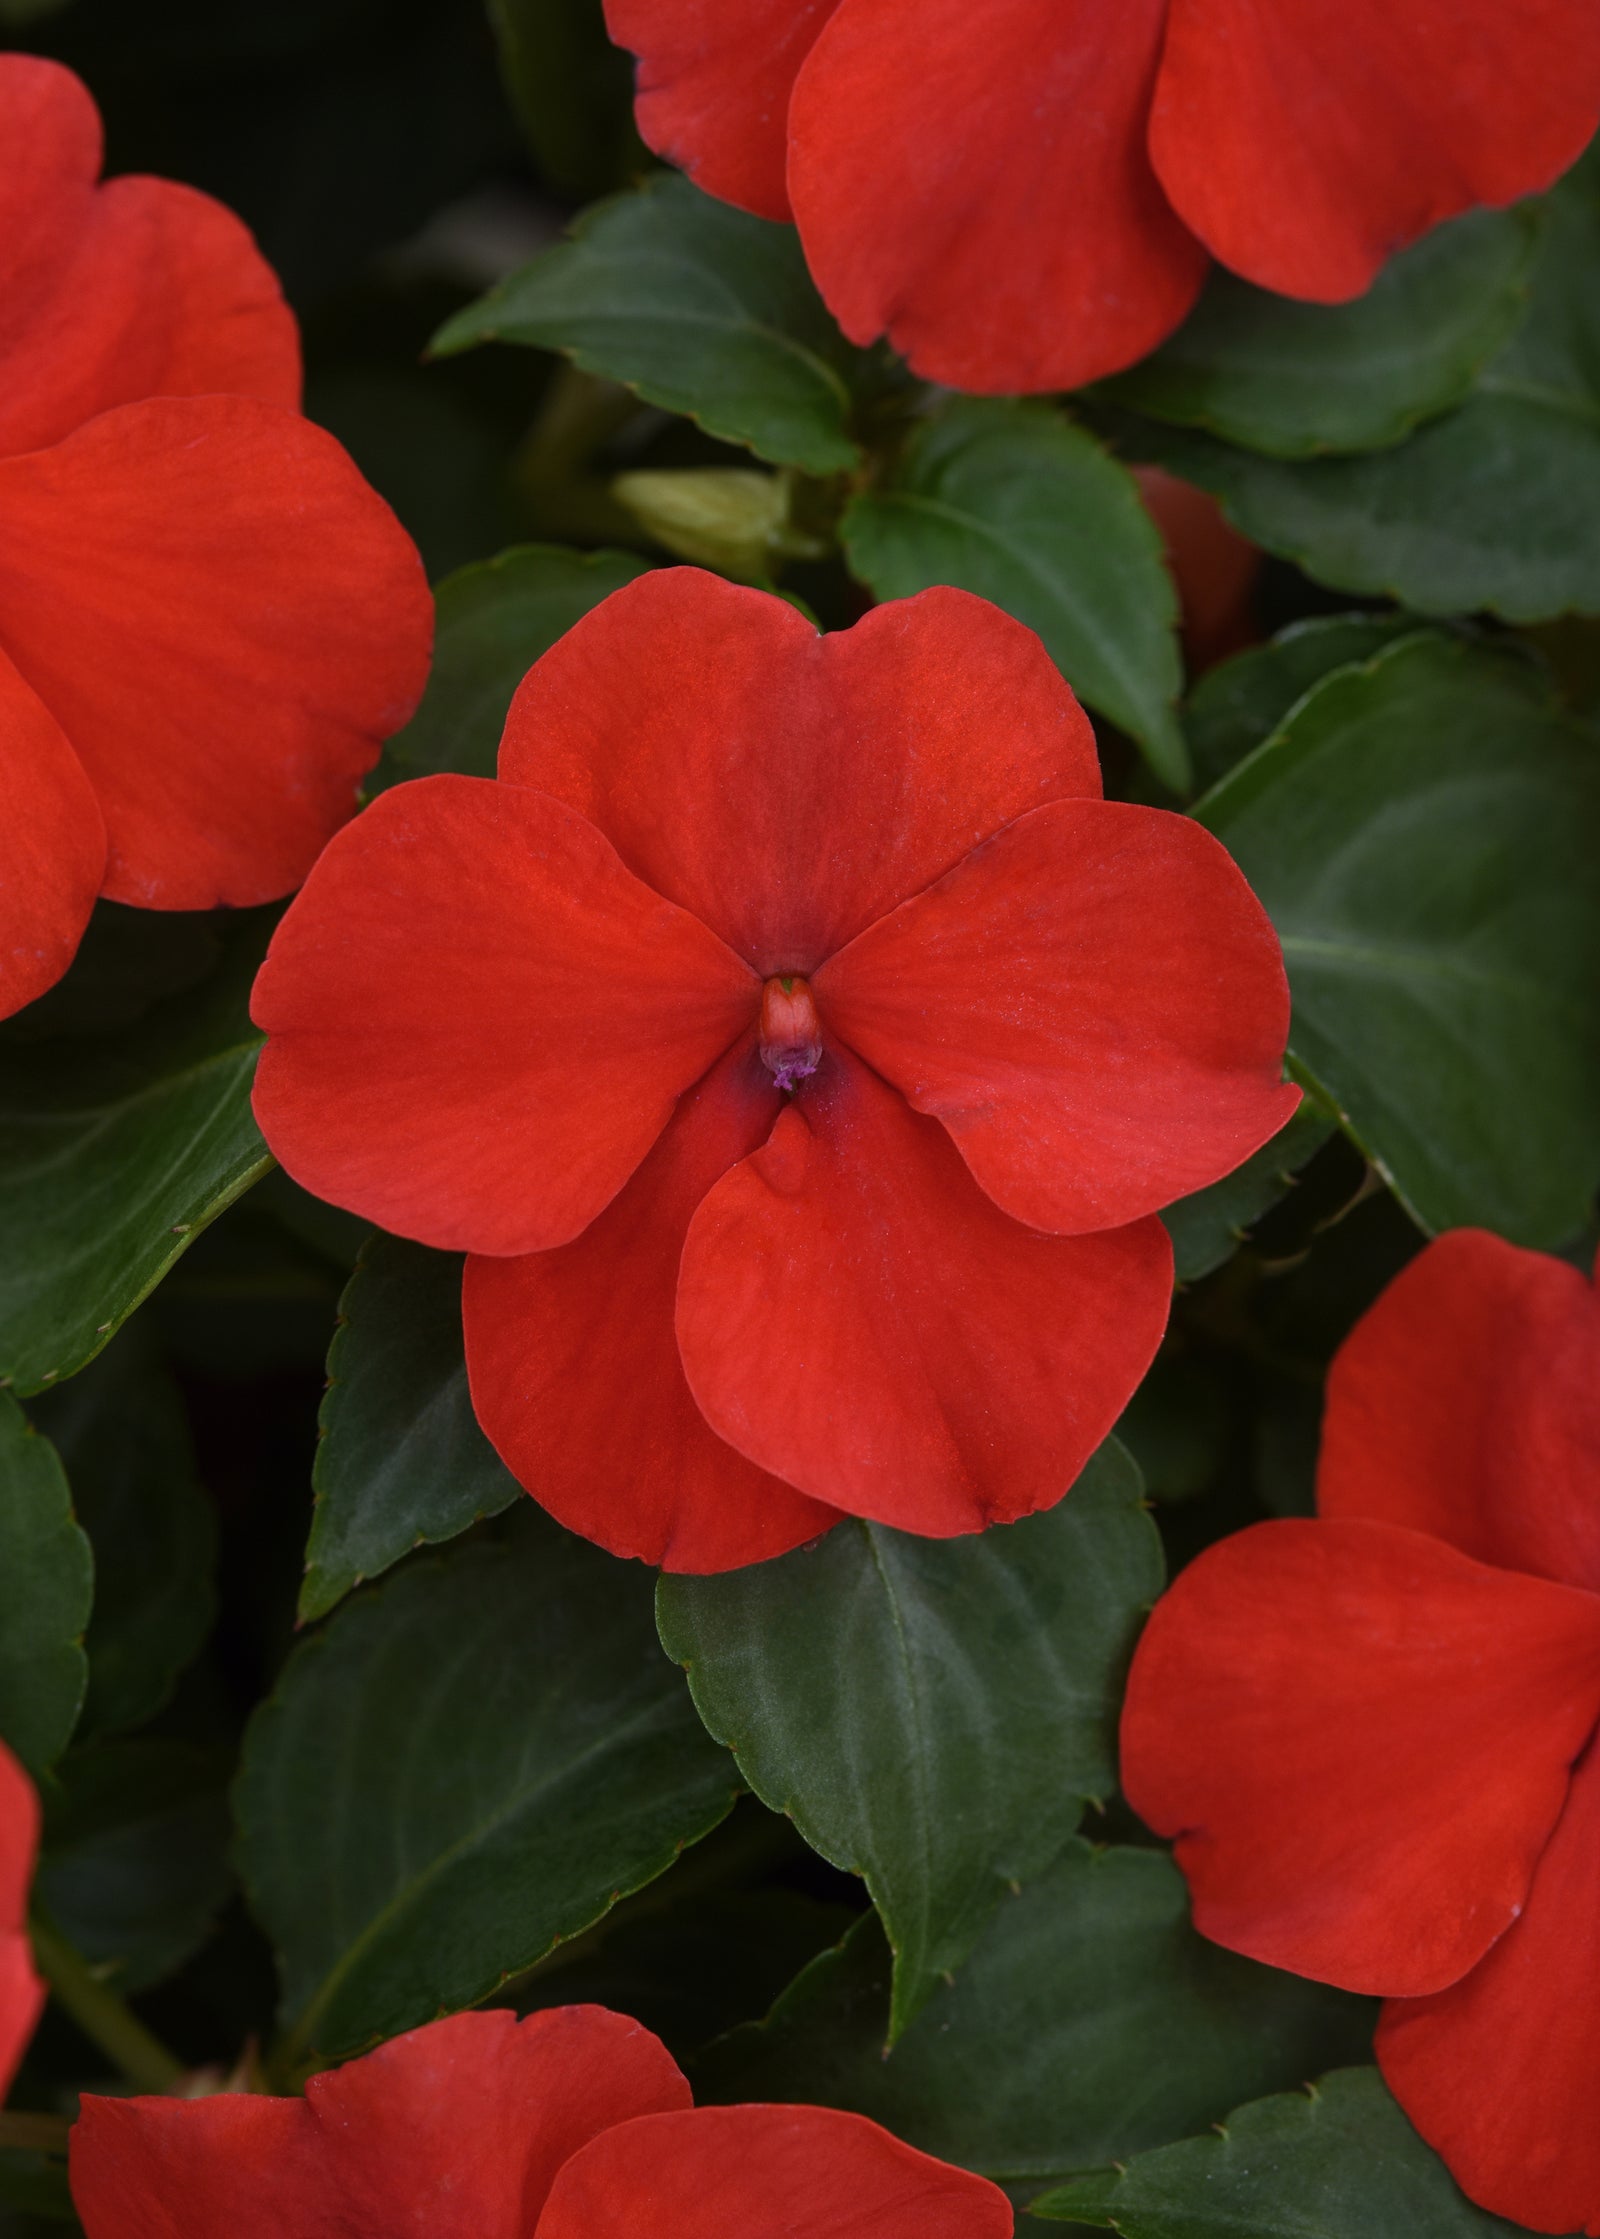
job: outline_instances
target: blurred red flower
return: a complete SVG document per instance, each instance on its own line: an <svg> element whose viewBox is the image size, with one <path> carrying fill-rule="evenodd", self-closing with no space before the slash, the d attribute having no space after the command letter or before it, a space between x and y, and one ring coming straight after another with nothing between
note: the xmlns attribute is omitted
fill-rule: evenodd
<svg viewBox="0 0 1600 2239"><path fill-rule="evenodd" d="M967 0L605 0L611 36L640 57L638 122L646 141L712 193L773 220L795 216L818 285L848 336L862 343L886 332L922 376L979 393L1068 388L1102 377L1141 358L1180 323L1200 289L1210 255L1265 289L1325 303L1359 296L1388 256L1446 217L1546 188L1579 154L1600 122L1600 13L1589 0L1343 0L992 0L980 9Z"/></svg>
<svg viewBox="0 0 1600 2239"><path fill-rule="evenodd" d="M1600 1297L1575 1268L1475 1230L1444 1235L1404 1271L1348 1338L1331 1370L1315 1519L1263 1523L1201 1554L1157 1607L1136 1657L1123 1718L1124 1787L1136 1811L1176 1843L1203 1933L1258 1960L1386 1998L1376 2050L1393 2093L1475 2201L1519 2223L1554 2232L1600 2231L1600 1903Z"/></svg>
<svg viewBox="0 0 1600 2239"><path fill-rule="evenodd" d="M44 1988L35 1971L28 1927L28 1903L39 1839L40 1815L38 1800L30 1780L4 1744L0 1742L0 2102L4 2097L44 2004Z"/></svg>
<svg viewBox="0 0 1600 2239"><path fill-rule="evenodd" d="M1298 1095L1281 1081L1288 992L1272 927L1221 845L1185 816L1102 800L1091 728L1034 634L978 598L937 588L825 638L782 600L681 568L651 573L593 610L528 674L509 714L496 782L439 776L389 792L330 848L280 927L257 984L259 1122L286 1168L315 1192L424 1243L470 1252L464 1298L469 1372L479 1419L519 1479L565 1523L616 1552L705 1572L777 1555L853 1513L937 1537L973 1531L1055 1502L1114 1422L1154 1353L1168 1313L1172 1257L1155 1209L1227 1173L1287 1120Z"/></svg>
<svg viewBox="0 0 1600 2239"><path fill-rule="evenodd" d="M1011 2239L1013 2213L998 2187L910 2148L864 2117L802 2105L693 2109L690 2088L662 2044L636 2023L592 2005L541 2011L520 2022L509 2012L465 2013L418 2029L308 2083L303 2100L229 2093L200 2099L85 2097L71 2139L71 2190L88 2239L374 2239L757 2239Z"/></svg>
<svg viewBox="0 0 1600 2239"><path fill-rule="evenodd" d="M19 1008L58 978L71 959L97 894L160 910L260 903L289 892L355 805L357 783L414 705L425 678L432 625L426 584L412 543L336 442L299 416L299 350L294 320L244 226L210 198L172 182L133 176L98 185L102 133L91 97L72 73L45 59L0 55L0 776L8 807L0 837L0 1016Z"/></svg>

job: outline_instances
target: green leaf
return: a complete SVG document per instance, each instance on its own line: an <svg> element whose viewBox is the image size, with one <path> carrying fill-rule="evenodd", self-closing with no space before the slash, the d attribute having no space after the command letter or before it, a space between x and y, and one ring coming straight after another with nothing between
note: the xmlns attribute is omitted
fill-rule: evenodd
<svg viewBox="0 0 1600 2239"><path fill-rule="evenodd" d="M357 1583L387 1569L415 1546L447 1540L520 1498L520 1488L478 1427L468 1392L461 1324L461 1258L376 1233L367 1240L340 1304L340 1324L328 1357L328 1389L319 1418L322 1434L313 1471L316 1499L298 1612L302 1622L322 1617Z"/></svg>
<svg viewBox="0 0 1600 2239"><path fill-rule="evenodd" d="M1546 620L1568 611L1600 612L1600 544L1592 530L1600 509L1600 369L1600 162L1582 163L1548 198L1529 317L1485 369L1468 401L1392 449L1353 457L1290 461L1263 458L1202 433L1143 422L1119 431L1122 448L1212 490L1235 525L1253 541L1294 560L1315 579L1343 590L1386 595L1430 615L1488 610L1516 623Z"/></svg>
<svg viewBox="0 0 1600 2239"><path fill-rule="evenodd" d="M687 1667L696 1704L710 1731L732 1748L748 1785L837 1867L863 1874L897 1956L888 2035L898 2037L944 1976L961 1965L1007 1888L1042 1871L1073 1833L1085 1802L1115 1787L1115 1718L1135 1636L1163 1581L1159 1546L1130 1457L1112 1443L1091 1461L1067 1499L1049 1512L969 1538L932 1542L851 1518L814 1545L768 1563L712 1577L662 1576L657 1615L667 1651Z"/></svg>
<svg viewBox="0 0 1600 2239"><path fill-rule="evenodd" d="M1366 2055L1374 2010L1368 2003L1239 1958L1195 1934L1182 1877L1165 1852L1127 1848L1098 1851L1075 1839L1057 1863L1022 1893L1005 1900L962 1973L941 1989L886 2057L881 2022L889 1956L871 1916L794 1981L765 2023L743 2027L709 2049L694 2068L696 2100L814 2101L866 2114L923 2150L1002 2179L1038 2182L1153 2145L1217 2118L1242 2098L1295 2083L1331 2064Z"/></svg>
<svg viewBox="0 0 1600 2239"><path fill-rule="evenodd" d="M1414 616L1357 614L1314 617L1291 624L1266 645L1253 647L1217 664L1199 679L1187 703L1184 722L1199 784L1210 787L1270 736L1309 690L1334 669L1369 660L1393 641L1418 632Z"/></svg>
<svg viewBox="0 0 1600 2239"><path fill-rule="evenodd" d="M227 924L219 968L202 986L172 994L132 1027L100 1039L68 1038L5 1047L0 1078L0 1380L27 1394L74 1373L94 1357L206 1225L272 1165L250 1111L250 1088L260 1036L248 1022L248 993L272 917L255 910Z"/></svg>
<svg viewBox="0 0 1600 2239"><path fill-rule="evenodd" d="M437 587L434 661L424 696L410 724L389 745L369 793L406 778L444 771L494 777L499 745L510 702L527 671L569 628L609 595L647 570L645 561L620 551L577 552L562 547L537 544L515 547L446 577Z"/></svg>
<svg viewBox="0 0 1600 2239"><path fill-rule="evenodd" d="M64 1749L78 1717L87 1687L88 1663L83 1644L93 1593L93 1562L88 1541L74 1520L67 1478L51 1442L34 1431L13 1397L0 1391L0 1736L33 1774L44 1773Z"/></svg>
<svg viewBox="0 0 1600 2239"><path fill-rule="evenodd" d="M1600 1106L1600 884L1600 755L1595 740L1562 714L1539 667L1515 654L1430 635L1403 640L1365 667L1336 671L1300 703L1284 727L1203 801L1196 814L1225 841L1271 915L1282 940L1295 1004L1289 1051L1425 1229L1483 1224L1529 1246L1558 1246L1582 1229L1600 1169L1594 1114Z"/></svg>
<svg viewBox="0 0 1600 2239"><path fill-rule="evenodd" d="M95 1599L87 1636L90 1676L79 1737L139 1726L161 1708L206 1637L214 1611L215 1518L210 1500L199 1484L182 1401L169 1375L142 1341L139 1325L127 1331L79 1378L41 1397L33 1410L39 1425L53 1440L70 1478L77 1515L94 1549Z"/></svg>
<svg viewBox="0 0 1600 2239"><path fill-rule="evenodd" d="M1195 1282L1225 1263L1243 1240L1247 1230L1290 1191L1299 1172L1335 1131L1338 1116L1313 1096L1307 1096L1286 1126L1231 1174L1215 1184L1165 1208L1161 1216L1173 1241L1176 1277L1182 1282Z"/></svg>
<svg viewBox="0 0 1600 2239"><path fill-rule="evenodd" d="M1202 429L1255 452L1288 459L1323 452L1364 452L1399 442L1413 427L1463 401L1484 363L1508 340L1527 305L1529 271L1537 238L1537 205L1506 212L1479 211L1439 228L1387 264L1369 291L1352 302L1333 306L1299 302L1255 288L1217 266L1191 317L1166 344L1098 392L1155 418Z"/></svg>
<svg viewBox="0 0 1600 2239"><path fill-rule="evenodd" d="M1117 2230L1127 2239L1513 2239L1519 2228L1467 2202L1438 2156L1422 2143L1371 2067L1331 2073L1313 2088L1240 2107L1213 2136L1189 2139L1135 2157L1125 2169L1086 2173L1031 2205L1040 2218Z"/></svg>
<svg viewBox="0 0 1600 2239"><path fill-rule="evenodd" d="M1163 560L1161 540L1131 476L1088 434L1044 404L965 399L946 405L913 439L893 473L850 503L840 527L851 569L882 600L948 582L993 601L1035 630L1080 698L1138 740L1158 777L1177 791L1188 783L1187 753L1173 708L1181 680L1177 600Z"/></svg>
<svg viewBox="0 0 1600 2239"><path fill-rule="evenodd" d="M484 1998L664 1870L728 1812L738 1787L725 1754L709 1740L653 1632L650 1577L561 1532L526 1501L493 1537L417 1564L349 1604L295 1652L251 1727L237 1796L241 1871L281 1960L286 2071L315 2058L330 2060Z"/></svg>
<svg viewBox="0 0 1600 2239"><path fill-rule="evenodd" d="M232 1888L226 1755L182 1741L139 1736L72 1751L60 1768L61 1793L50 1800L36 1888L50 1920L113 1989L124 1995L143 1989L173 1973L204 1941Z"/></svg>
<svg viewBox="0 0 1600 2239"><path fill-rule="evenodd" d="M568 242L545 253L445 324L433 341L435 355L448 355L493 340L563 351L583 370L622 382L647 401L695 420L708 432L773 460L822 476L852 468L861 454L849 430L857 352L842 338L811 282L794 229L743 213L701 193L679 174L663 173L583 214Z"/></svg>

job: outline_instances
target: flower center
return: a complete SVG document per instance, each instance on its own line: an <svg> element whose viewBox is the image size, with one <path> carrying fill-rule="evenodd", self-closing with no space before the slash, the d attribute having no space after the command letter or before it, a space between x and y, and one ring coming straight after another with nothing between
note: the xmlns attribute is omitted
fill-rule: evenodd
<svg viewBox="0 0 1600 2239"><path fill-rule="evenodd" d="M763 986L760 1016L760 1057L779 1089L787 1092L816 1071L822 1056L821 1028L816 1007L807 980L798 974L769 978Z"/></svg>

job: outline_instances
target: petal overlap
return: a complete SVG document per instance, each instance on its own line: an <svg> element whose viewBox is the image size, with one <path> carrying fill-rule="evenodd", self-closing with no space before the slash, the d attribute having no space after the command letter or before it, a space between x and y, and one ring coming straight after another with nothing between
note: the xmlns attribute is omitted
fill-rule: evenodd
<svg viewBox="0 0 1600 2239"><path fill-rule="evenodd" d="M516 1258L469 1258L463 1292L467 1363L477 1418L515 1476L562 1522L618 1554L686 1572L717 1571L771 1558L828 1530L839 1516L754 1465L711 1430L689 1391L676 1341L674 1311L684 1236L700 1201L728 1169L766 1141L782 1102L746 1041L685 1097L633 1179L587 1229L564 1248Z"/></svg>
<svg viewBox="0 0 1600 2239"><path fill-rule="evenodd" d="M72 2142L73 2198L89 2239L294 2239L350 2234L352 2239L529 2239L559 2169L574 2153L614 2124L690 2106L689 2087L660 2042L637 2024L595 2006L539 2011L521 2022L509 2012L464 2013L411 2032L340 2068L312 2077L301 2100L229 2092L202 2100L85 2097Z"/></svg>
<svg viewBox="0 0 1600 2239"><path fill-rule="evenodd" d="M1280 1079L1290 1000L1275 932L1228 853L1190 818L1126 804L1076 800L1048 805L1011 823L936 884L866 931L827 964L814 982L827 1022L913 1105L947 1127L980 1186L1010 1215L1039 1229L1074 1234L1126 1225L1227 1174L1289 1119L1300 1092Z"/></svg>
<svg viewBox="0 0 1600 2239"><path fill-rule="evenodd" d="M711 1188L689 1226L678 1289L677 1330L689 1386L712 1428L761 1467L840 1509L933 1537L957 1535L1030 1513L1059 1499L1111 1426L1158 1346L1168 1313L1172 1260L1165 1232L1155 1219L1091 1237L1048 1237L1011 1220L978 1189L942 1127L911 1112L899 1096L846 1051L833 1050L758 1150Z"/></svg>
<svg viewBox="0 0 1600 2239"><path fill-rule="evenodd" d="M1124 1788L1135 1810L1176 1845L1202 1932L1245 1955L1354 1990L1410 1999L1446 1988L1475 1964L1521 1912L1542 1850L1567 1798L1570 1770L1600 1716L1600 1597L1485 1566L1422 1534L1376 1523L1290 1520L1256 1526L1205 1551L1158 1603L1135 1659L1121 1723Z"/></svg>
<svg viewBox="0 0 1600 2239"><path fill-rule="evenodd" d="M8 154L0 184L0 299L7 307L0 328L0 456L52 445L102 410L152 396L234 393L292 407L300 403L299 333L276 278L241 221L215 200L177 182L133 176L98 184L102 147L100 122L89 92L68 69L38 56L0 55L0 145Z"/></svg>
<svg viewBox="0 0 1600 2239"><path fill-rule="evenodd" d="M1154 166L1180 217L1225 265L1256 284L1291 296L1335 303L1363 293L1387 258L1433 226L1475 205L1499 206L1548 186L1576 159L1600 123L1600 14L1585 0L1521 0L1515 9L1449 0L1338 0L1173 0L1149 133Z"/></svg>
<svg viewBox="0 0 1600 2239"><path fill-rule="evenodd" d="M1600 1293L1575 1267L1485 1232L1459 1229L1438 1238L1401 1272L1345 1341L1331 1367L1318 1474L1318 1511L1330 1518L1363 1517L1431 1533L1482 1561L1600 1591L1600 1499L1584 1488L1600 1488Z"/></svg>
<svg viewBox="0 0 1600 2239"><path fill-rule="evenodd" d="M885 333L923 376L977 393L1073 387L1137 360L1176 326L1197 297L1208 259L1169 206L1148 159L1146 126L1161 48L1167 0L992 0L979 19L965 0L918 0L913 41L904 0L842 0L800 71L791 111L790 193L812 271L843 329L859 343Z"/></svg>
<svg viewBox="0 0 1600 2239"><path fill-rule="evenodd" d="M649 573L590 612L527 675L507 719L499 777L557 795L597 823L635 874L708 924L761 974L809 973L860 930L944 873L1002 824L1052 798L1100 794L1098 764L1089 723L1033 633L984 601L945 587L877 608L850 630L824 636L787 604L691 568Z"/></svg>
<svg viewBox="0 0 1600 2239"><path fill-rule="evenodd" d="M256 904L293 890L331 834L353 813L357 784L419 698L428 663L432 608L416 548L334 439L284 408L238 397L154 399L104 413L52 448L0 461L0 645L59 722L98 794L110 846L105 892L115 900L174 910Z"/></svg>
<svg viewBox="0 0 1600 2239"><path fill-rule="evenodd" d="M748 2239L1009 2239L1014 2226L1009 2204L996 2186L918 2152L864 2118L835 2110L800 2106L733 2106L646 2117L611 2129L569 2160L556 2182L534 2239Z"/></svg>
<svg viewBox="0 0 1600 2239"><path fill-rule="evenodd" d="M6 805L0 825L0 1018L10 1015L54 984L71 962L103 879L106 857L105 829L94 789L57 722L4 656L0 653L0 794Z"/></svg>
<svg viewBox="0 0 1600 2239"><path fill-rule="evenodd" d="M307 1186L399 1232L441 1247L507 1255L547 1249L576 1237L626 1183L666 1124L678 1097L749 1027L760 993L752 974L704 925L640 884L593 825L550 796L485 780L440 775L388 792L329 848L277 931L257 984L252 1013L271 1037L258 1071L255 1108L278 1157Z"/></svg>
<svg viewBox="0 0 1600 2239"><path fill-rule="evenodd" d="M1566 1808L1534 1872L1524 1913L1463 1981L1430 1997L1390 2002L1380 2019L1376 2050L1384 2076L1423 2137L1440 2152L1471 2199L1514 2222L1552 2233L1600 2231L1600 2038L1593 2019L1600 2008L1600 1914L1594 1865L1600 1853L1600 1749L1593 1745L1575 1771Z"/></svg>
<svg viewBox="0 0 1600 2239"><path fill-rule="evenodd" d="M788 108L795 75L838 0L605 0L606 24L615 43L641 53L636 109L639 132L649 147L686 170L704 190L770 220L791 216L786 184Z"/></svg>

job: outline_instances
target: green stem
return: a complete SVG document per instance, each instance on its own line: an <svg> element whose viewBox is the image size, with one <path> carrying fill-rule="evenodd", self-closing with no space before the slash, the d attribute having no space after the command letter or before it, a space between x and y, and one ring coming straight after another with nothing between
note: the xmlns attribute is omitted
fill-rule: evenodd
<svg viewBox="0 0 1600 2239"><path fill-rule="evenodd" d="M31 1925L35 1955L40 1969L58 2003L130 2083L142 2091L160 2094L171 2093L185 2073L185 2066L145 2028L122 1999L100 1982L82 1956L50 1926L36 1916Z"/></svg>
<svg viewBox="0 0 1600 2239"><path fill-rule="evenodd" d="M69 2118L52 2114L23 2111L0 2112L0 2149L35 2152L63 2158L68 2152Z"/></svg>

